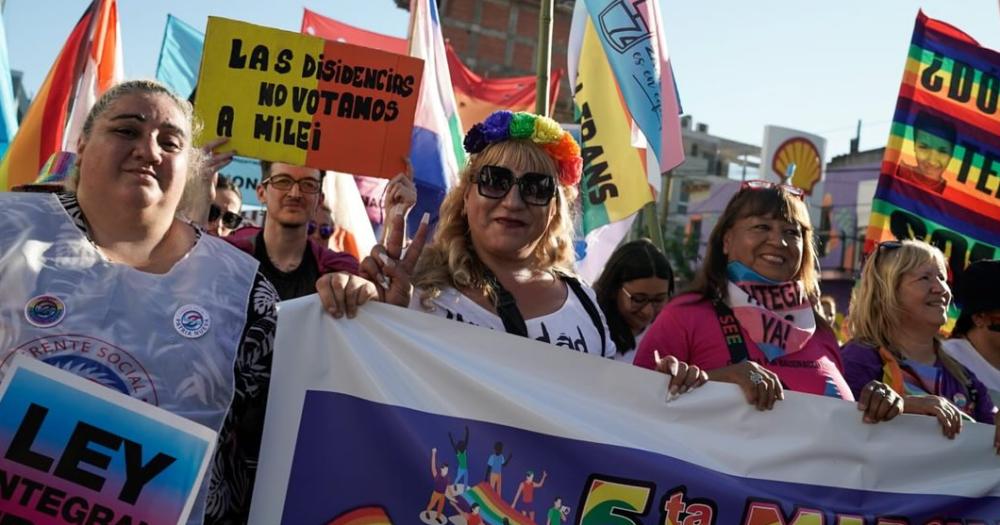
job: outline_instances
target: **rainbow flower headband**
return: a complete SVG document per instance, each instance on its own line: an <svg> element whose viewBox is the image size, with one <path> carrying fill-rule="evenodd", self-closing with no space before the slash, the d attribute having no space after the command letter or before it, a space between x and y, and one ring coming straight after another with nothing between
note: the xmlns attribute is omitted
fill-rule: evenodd
<svg viewBox="0 0 1000 525"><path fill-rule="evenodd" d="M481 153L489 144L515 139L529 139L543 149L557 164L559 183L565 186L575 186L581 179L583 163L579 146L570 133L563 130L559 124L550 118L525 112L512 112L504 110L492 113L483 122L475 124L467 133L464 140L464 148L469 154Z"/></svg>

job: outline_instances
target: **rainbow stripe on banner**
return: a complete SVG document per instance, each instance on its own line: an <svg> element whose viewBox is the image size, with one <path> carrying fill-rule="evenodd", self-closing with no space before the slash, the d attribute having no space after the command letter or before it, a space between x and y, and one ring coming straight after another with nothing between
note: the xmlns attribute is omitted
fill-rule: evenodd
<svg viewBox="0 0 1000 525"><path fill-rule="evenodd" d="M462 493L461 498L470 505L474 503L480 506L480 514L484 522L490 525L503 525L505 518L510 525L535 525L530 519L515 510L511 505L506 502L491 488L487 482L483 482Z"/></svg>
<svg viewBox="0 0 1000 525"><path fill-rule="evenodd" d="M363 507L349 511L334 519L328 522L327 525L392 525L392 521L382 507L374 506Z"/></svg>
<svg viewBox="0 0 1000 525"><path fill-rule="evenodd" d="M920 11L917 18L873 205L865 246L866 254L883 240L911 238L927 241L941 249L949 261L949 277L953 280L973 261L1000 257L1000 116L998 110L1000 53L979 46L974 39L949 24L929 18Z"/></svg>

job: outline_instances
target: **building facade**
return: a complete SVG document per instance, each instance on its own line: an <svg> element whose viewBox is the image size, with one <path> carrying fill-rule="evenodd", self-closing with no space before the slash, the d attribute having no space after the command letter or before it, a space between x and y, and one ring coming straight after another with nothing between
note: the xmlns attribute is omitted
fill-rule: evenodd
<svg viewBox="0 0 1000 525"><path fill-rule="evenodd" d="M443 36L452 46L467 66L478 74L488 77L526 76L536 74L540 7L540 0L438 0ZM553 69L566 70L568 61L568 42L573 6L573 0L554 0L551 65ZM564 75L552 116L559 122L573 122L572 90L568 78ZM401 9L409 9L409 0L395 0Z"/></svg>

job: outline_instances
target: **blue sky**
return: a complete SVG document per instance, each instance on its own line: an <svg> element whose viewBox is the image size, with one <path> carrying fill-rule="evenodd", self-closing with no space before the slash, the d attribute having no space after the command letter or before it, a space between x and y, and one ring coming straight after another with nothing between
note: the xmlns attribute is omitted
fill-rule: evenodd
<svg viewBox="0 0 1000 525"><path fill-rule="evenodd" d="M774 124L816 133L828 139L828 157L846 151L858 119L862 119L862 148L880 147L885 143L916 13L921 6L929 16L950 22L989 48L1000 49L1000 9L996 0L840 0L822 3L805 0L661 0L665 30L684 109L698 122L708 123L713 134L759 145L765 124ZM302 2L283 0L119 0L126 74L129 78L153 78L167 12L199 28L210 14L298 31L303 6L356 26L397 36L406 36L408 13L397 8L392 0L337 0ZM61 45L90 0L7 0L4 15L11 67L25 71L25 84L31 94L38 88Z"/></svg>

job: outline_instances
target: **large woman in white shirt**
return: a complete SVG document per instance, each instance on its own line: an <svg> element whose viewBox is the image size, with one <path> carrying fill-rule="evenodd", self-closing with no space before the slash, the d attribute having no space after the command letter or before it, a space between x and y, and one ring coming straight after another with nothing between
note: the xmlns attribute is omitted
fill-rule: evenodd
<svg viewBox="0 0 1000 525"><path fill-rule="evenodd" d="M192 106L155 81L129 81L110 88L90 110L78 144L78 163L72 179L74 191L56 195L0 193L0 332L1 374L14 354L25 354L218 431L220 436L211 470L191 512L190 523L225 523L246 521L260 441L275 326L275 290L257 270L257 261L175 216L185 186L200 171L200 152L192 146L194 130Z"/></svg>

